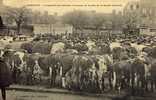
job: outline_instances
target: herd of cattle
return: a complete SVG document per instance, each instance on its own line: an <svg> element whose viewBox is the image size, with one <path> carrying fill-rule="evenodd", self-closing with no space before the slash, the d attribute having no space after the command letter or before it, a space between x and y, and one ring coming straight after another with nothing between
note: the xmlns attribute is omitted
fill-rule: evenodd
<svg viewBox="0 0 156 100"><path fill-rule="evenodd" d="M140 36L135 39L133 38L118 38L112 41L94 40L91 39L75 41L77 39L63 41L65 40L54 42L55 43L50 43L51 47L49 52L45 54L39 51L42 49L42 51L47 50L39 47L38 45L38 50L31 50L36 42L41 45L46 47L45 41L32 41L29 43L23 45L27 47L20 46L26 50L19 51L11 49L7 49L5 48L0 50L0 56L4 58L6 62L11 69L13 77L15 83L22 84L28 84L33 85L31 84L37 85L43 82L48 84L53 87L57 86L70 89L86 91L91 92L100 92L113 89L119 91L129 88L133 90L145 91L148 90L154 91L156 88L156 37L154 36L150 37L146 36Z"/></svg>

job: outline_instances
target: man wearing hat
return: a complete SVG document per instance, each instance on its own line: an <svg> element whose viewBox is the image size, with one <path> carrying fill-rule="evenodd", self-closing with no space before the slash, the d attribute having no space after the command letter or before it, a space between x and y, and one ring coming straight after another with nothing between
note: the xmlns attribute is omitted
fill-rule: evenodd
<svg viewBox="0 0 156 100"><path fill-rule="evenodd" d="M5 88L9 86L12 82L12 78L10 69L9 68L6 63L2 57L0 57L0 86L3 100L6 100L6 93Z"/></svg>

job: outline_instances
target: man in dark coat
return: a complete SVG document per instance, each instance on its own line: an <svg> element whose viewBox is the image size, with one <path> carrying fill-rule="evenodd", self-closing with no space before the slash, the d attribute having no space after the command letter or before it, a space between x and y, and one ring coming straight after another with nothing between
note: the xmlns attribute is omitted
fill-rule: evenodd
<svg viewBox="0 0 156 100"><path fill-rule="evenodd" d="M12 82L11 72L4 60L1 58L0 59L0 86L2 94L2 96L3 100L6 100L6 95L5 88L9 86Z"/></svg>

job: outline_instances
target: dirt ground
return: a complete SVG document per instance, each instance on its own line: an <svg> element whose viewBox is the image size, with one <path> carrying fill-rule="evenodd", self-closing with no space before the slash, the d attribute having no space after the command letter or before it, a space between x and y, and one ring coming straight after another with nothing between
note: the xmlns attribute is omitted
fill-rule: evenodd
<svg viewBox="0 0 156 100"><path fill-rule="evenodd" d="M7 100L156 100L156 93L151 94L151 95L140 97L125 96L121 97L113 97L113 98L102 96L89 96L81 95L69 94L55 93L51 93L45 92L43 93L35 91L37 92L29 92L13 90L7 90ZM1 100L1 96L0 95L0 100Z"/></svg>
<svg viewBox="0 0 156 100"><path fill-rule="evenodd" d="M94 97L84 96L76 95L70 94L72 95L66 94L51 93L47 93L31 92L15 91L12 90L10 91L11 90L7 91L7 100L112 100L107 98L101 97Z"/></svg>

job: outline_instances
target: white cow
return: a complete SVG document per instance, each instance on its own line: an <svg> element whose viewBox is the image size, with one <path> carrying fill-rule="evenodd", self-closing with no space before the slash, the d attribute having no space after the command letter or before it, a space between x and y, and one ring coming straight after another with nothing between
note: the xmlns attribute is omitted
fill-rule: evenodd
<svg viewBox="0 0 156 100"><path fill-rule="evenodd" d="M35 64L33 70L34 68L33 73L33 75L35 79L41 80L41 76L43 72L43 71L40 67L37 60L35 60Z"/></svg>
<svg viewBox="0 0 156 100"><path fill-rule="evenodd" d="M139 53L141 53L143 49L144 48L148 46L140 44L139 45L135 43L131 43L131 46L135 48L138 52Z"/></svg>
<svg viewBox="0 0 156 100"><path fill-rule="evenodd" d="M88 40L86 44L88 48L89 51L93 49L95 46L96 48L95 42L90 40Z"/></svg>
<svg viewBox="0 0 156 100"><path fill-rule="evenodd" d="M60 52L64 52L65 44L63 42L59 42L54 44L53 45L51 50L51 54L54 54Z"/></svg>
<svg viewBox="0 0 156 100"><path fill-rule="evenodd" d="M74 49L66 49L66 53L73 54L78 54L78 51Z"/></svg>
<svg viewBox="0 0 156 100"><path fill-rule="evenodd" d="M22 52L17 51L17 53L16 51L14 55L16 55L20 58L21 62L20 66L18 68L22 71L24 68L24 64L25 64L23 60L23 59L25 55L25 54L26 53Z"/></svg>
<svg viewBox="0 0 156 100"><path fill-rule="evenodd" d="M103 75L106 75L107 71L108 73L108 68L113 62L113 58L110 57L112 56L106 55L97 55L95 56L97 60L98 58L98 62L97 62L99 66L99 69L96 69L97 75L98 73L99 81L100 85L99 83L101 90L102 88L102 81L100 80L104 79L105 80L106 78L105 79ZM107 82L108 82L108 81L104 81ZM108 80L108 78L106 79ZM108 84L110 84L109 82Z"/></svg>
<svg viewBox="0 0 156 100"><path fill-rule="evenodd" d="M13 41L13 37L9 37L7 36L1 39L0 40L2 42L6 44L8 44Z"/></svg>
<svg viewBox="0 0 156 100"><path fill-rule="evenodd" d="M112 51L114 48L121 47L122 49L121 43L117 42L114 42L110 43L110 47Z"/></svg>

